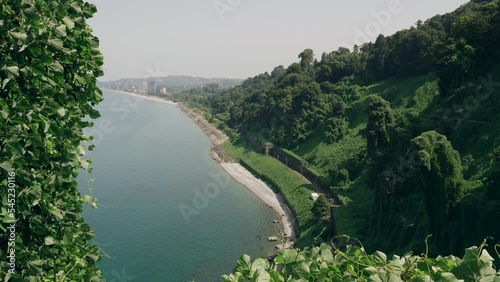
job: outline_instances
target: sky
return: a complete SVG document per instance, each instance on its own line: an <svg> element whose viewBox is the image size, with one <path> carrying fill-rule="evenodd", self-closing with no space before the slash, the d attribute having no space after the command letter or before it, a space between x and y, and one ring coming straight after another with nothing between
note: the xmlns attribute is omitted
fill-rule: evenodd
<svg viewBox="0 0 500 282"><path fill-rule="evenodd" d="M103 81L125 78L137 78L174 75L182 75L223 78L245 78L269 71L279 65L288 66L299 59L297 54L310 47L319 59L324 52L331 52L342 46L352 48L353 45L375 40L378 34L390 35L399 30L411 27L419 20L425 20L435 15L450 12L469 1L465 0L448 0L444 1L428 0L293 0L87 0L97 6L98 12L88 22L100 40L100 47L105 60Z"/></svg>

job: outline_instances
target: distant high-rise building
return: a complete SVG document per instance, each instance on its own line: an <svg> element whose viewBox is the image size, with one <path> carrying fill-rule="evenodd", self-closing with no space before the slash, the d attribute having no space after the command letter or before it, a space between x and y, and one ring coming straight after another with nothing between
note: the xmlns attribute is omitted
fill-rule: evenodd
<svg viewBox="0 0 500 282"><path fill-rule="evenodd" d="M148 92L148 84L147 82L143 82L140 86L139 89L139 93L143 93L144 94Z"/></svg>
<svg viewBox="0 0 500 282"><path fill-rule="evenodd" d="M156 87L156 81L149 81L148 84L148 93L151 94L155 94L157 90Z"/></svg>

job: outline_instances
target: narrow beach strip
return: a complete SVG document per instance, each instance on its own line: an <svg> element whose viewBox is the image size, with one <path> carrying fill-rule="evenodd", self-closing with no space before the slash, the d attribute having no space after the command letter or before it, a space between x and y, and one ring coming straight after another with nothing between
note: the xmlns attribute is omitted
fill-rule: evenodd
<svg viewBox="0 0 500 282"><path fill-rule="evenodd" d="M241 165L237 163L220 163L220 165L230 176L249 190L268 206L277 212L280 216L280 220L282 224L285 237L287 242L295 242L296 240L293 225L289 218L292 218L284 204L272 190L262 180L257 178Z"/></svg>

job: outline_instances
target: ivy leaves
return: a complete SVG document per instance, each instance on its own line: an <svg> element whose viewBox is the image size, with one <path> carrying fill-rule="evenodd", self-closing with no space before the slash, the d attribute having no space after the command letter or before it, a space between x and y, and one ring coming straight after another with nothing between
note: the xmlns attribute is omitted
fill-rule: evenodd
<svg viewBox="0 0 500 282"><path fill-rule="evenodd" d="M14 274L3 272L6 268L5 261L0 259L0 281L98 281L101 274L96 264L98 260L98 248L88 242L95 236L81 216L82 204L90 201L87 197L82 197L77 189L76 176L79 168L88 168L89 162L81 159L85 149L80 146L87 139L82 130L92 123L81 120L85 117L97 118L100 114L91 107L102 100L102 93L96 86L96 77L102 75L102 56L99 50L98 41L85 21L95 12L95 6L81 0L65 1L5 0L0 2L0 121L0 173L5 180L7 174L14 171L16 175L16 238L15 243L16 265ZM6 258L7 242L4 236L0 236L0 254ZM6 210L2 207L0 214L0 230L6 230L5 216Z"/></svg>
<svg viewBox="0 0 500 282"><path fill-rule="evenodd" d="M432 259L425 256L416 256L408 254L402 257L394 255L390 260L385 253L378 251L369 255L361 248L357 246L347 246L345 251L333 250L327 244L323 244L319 247L315 247L302 251L291 249L285 249L279 252L276 257L270 264L268 260L260 258L253 261L247 255L243 255L237 262L237 266L231 274L222 276L225 282L248 281L290 282L309 281L358 281L391 282L413 281L417 282L438 281L456 282L461 281L489 281L500 282L500 273L495 270L493 266L494 260L484 248L484 244L480 247L473 247L466 249L466 253L462 259L452 256L444 257L440 256L436 259Z"/></svg>

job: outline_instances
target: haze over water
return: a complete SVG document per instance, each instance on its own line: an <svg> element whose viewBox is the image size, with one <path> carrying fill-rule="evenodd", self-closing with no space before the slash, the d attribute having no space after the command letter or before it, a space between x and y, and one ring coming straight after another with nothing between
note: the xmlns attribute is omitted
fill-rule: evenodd
<svg viewBox="0 0 500 282"><path fill-rule="evenodd" d="M98 107L102 117L95 122L96 126L89 132L96 136L97 147L88 155L93 161L94 174L83 173L78 177L81 194L89 194L88 179L93 176L96 180L92 185L94 195L98 200L98 209L92 210L89 205L85 207L84 218L96 235L95 241L111 258L103 257L99 264L107 281L221 281L220 275L231 271L240 255L245 253L255 257L271 254L275 244L267 242L267 237L277 234L278 225L271 223L278 216L241 185L231 179L227 187L220 187L220 192L215 198L209 199L207 206L189 217L189 225L179 210L179 203L193 207L194 189L201 191L209 183L215 183L210 175L217 174L224 178L229 176L209 157L210 142L191 120L174 106L148 100L135 98L111 91L105 91L105 99Z"/></svg>

